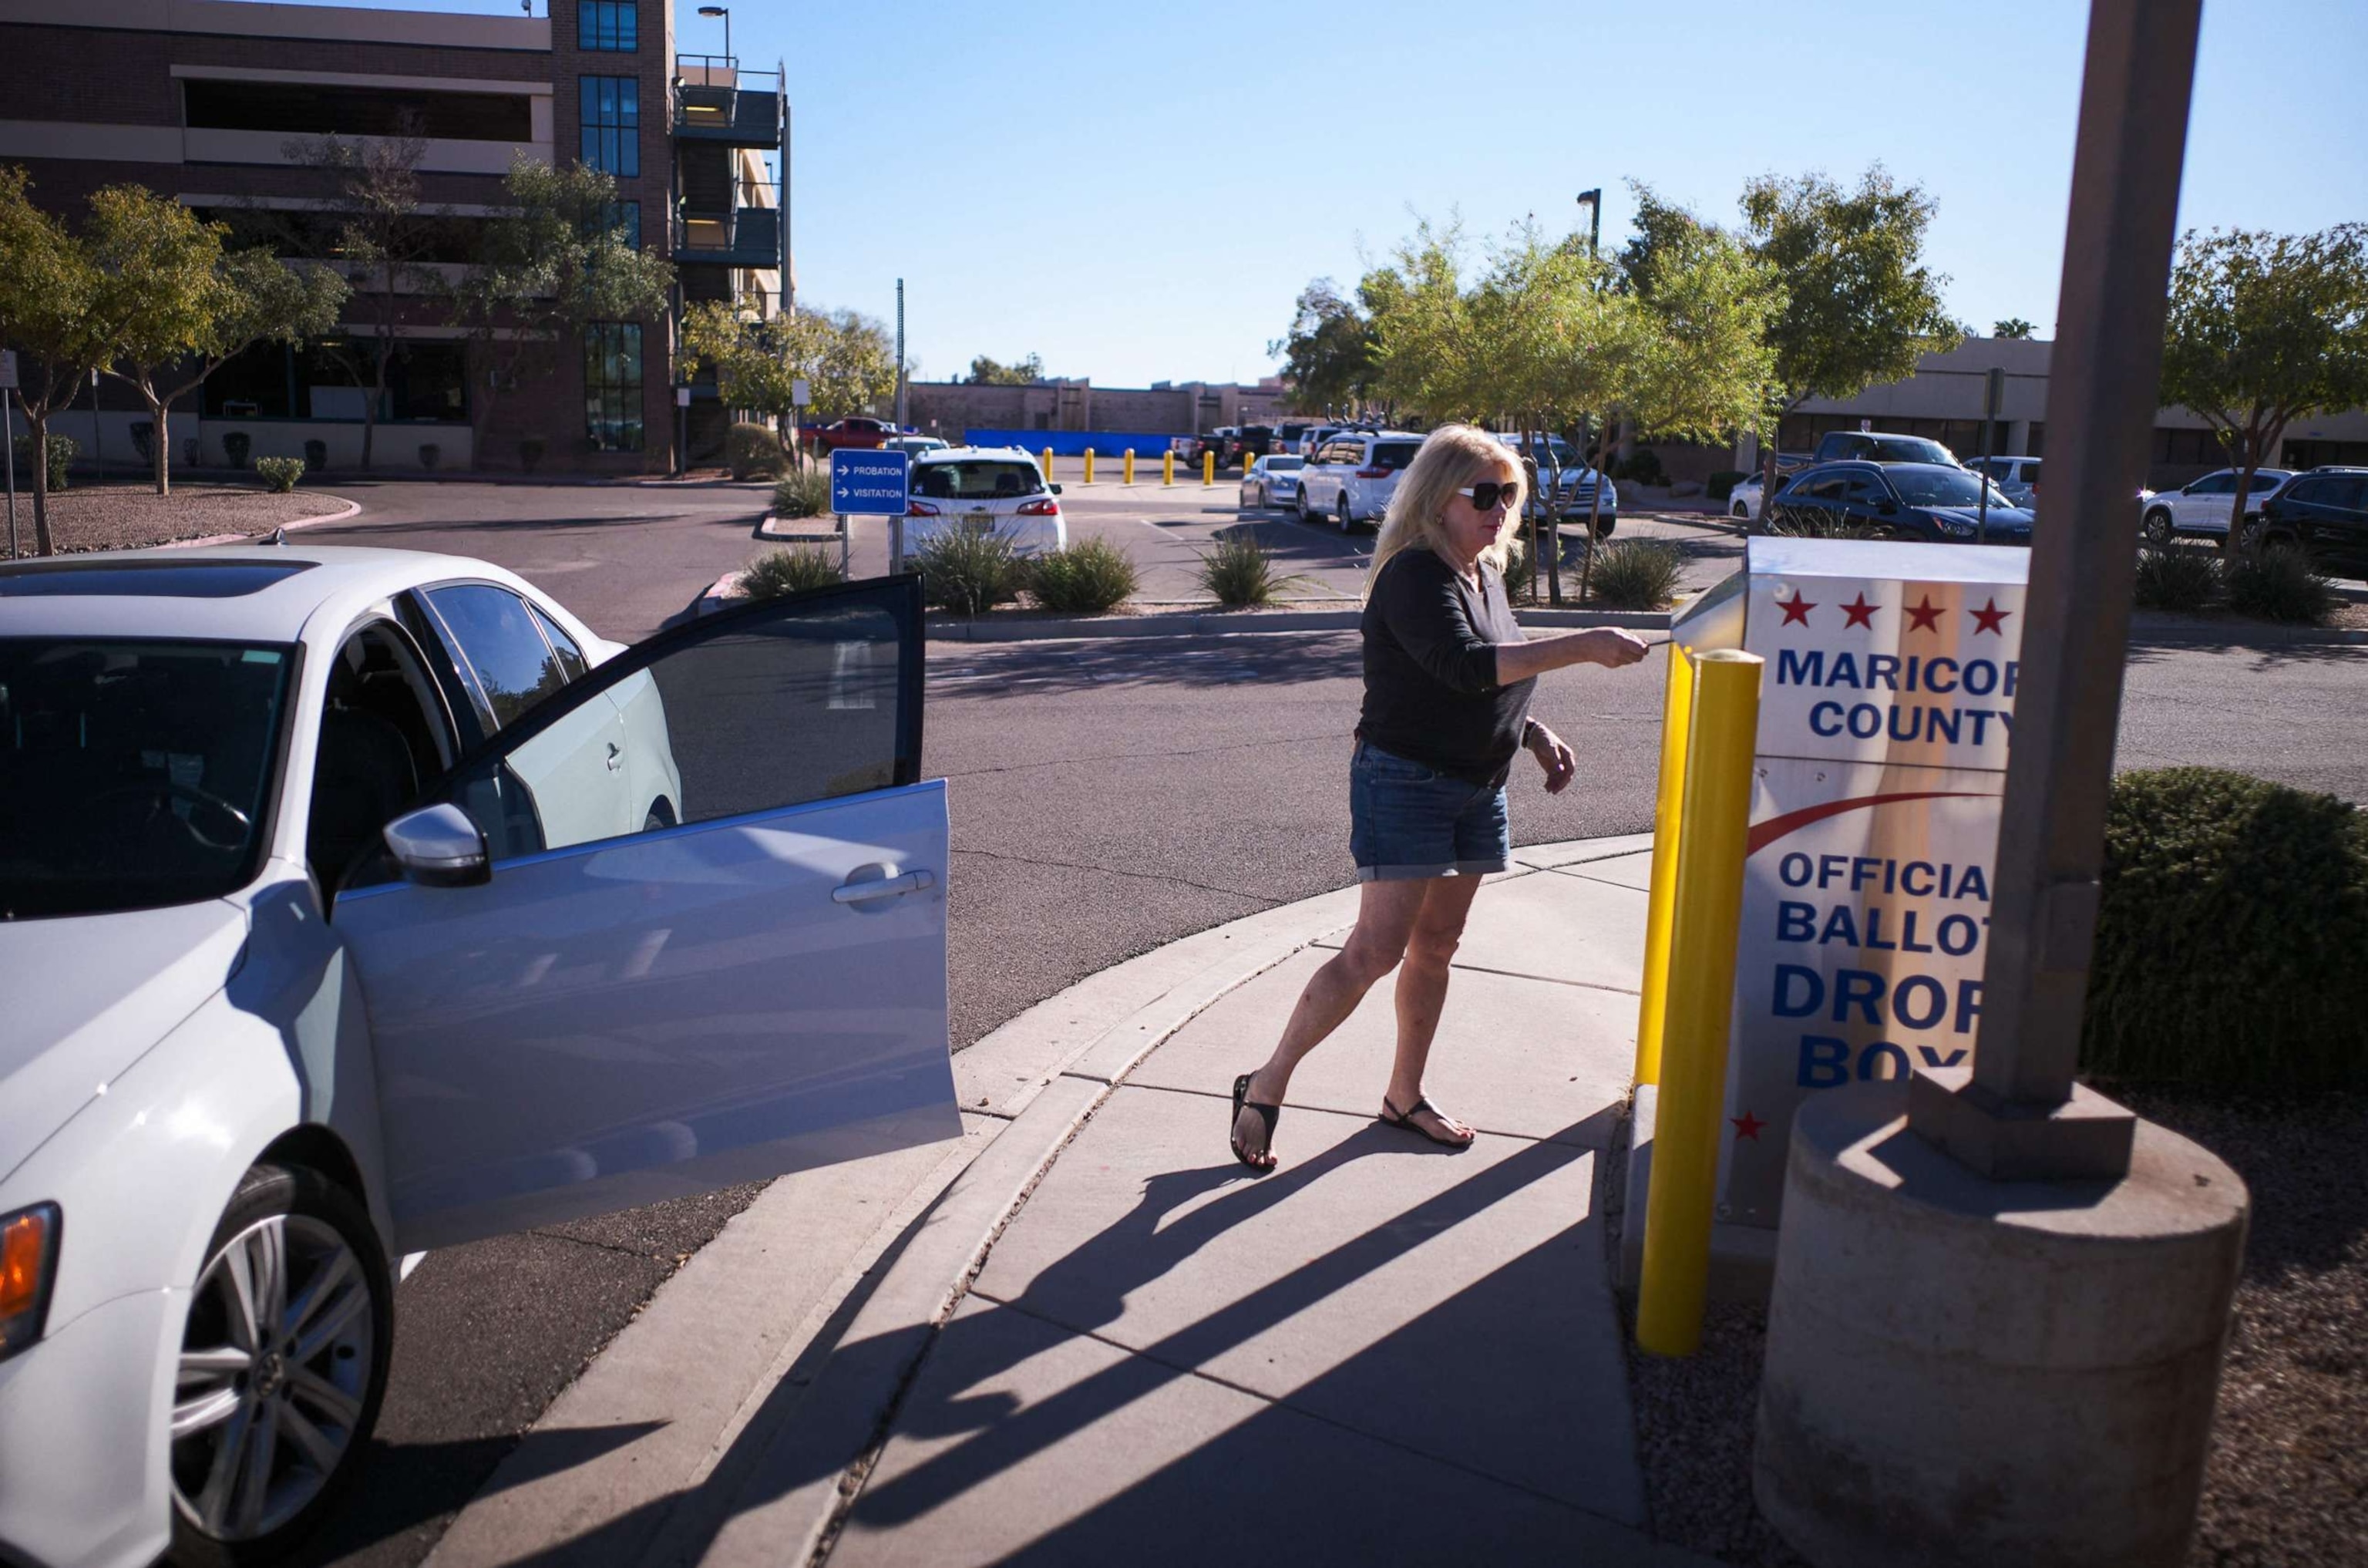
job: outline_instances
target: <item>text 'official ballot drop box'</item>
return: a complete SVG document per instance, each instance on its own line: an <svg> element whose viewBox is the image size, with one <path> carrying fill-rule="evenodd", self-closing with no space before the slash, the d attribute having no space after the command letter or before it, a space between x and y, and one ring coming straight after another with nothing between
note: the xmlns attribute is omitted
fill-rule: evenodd
<svg viewBox="0 0 2368 1568"><path fill-rule="evenodd" d="M1691 649L1740 648L1764 659L1728 1060L1717 1217L1729 1224L1776 1225L1793 1110L1813 1094L1856 1080L1906 1077L1914 1065L1965 1065L1978 1026L1992 877L2014 703L2030 552L2017 548L1762 537L1748 540L1745 568L1675 618L1671 639Z"/></svg>

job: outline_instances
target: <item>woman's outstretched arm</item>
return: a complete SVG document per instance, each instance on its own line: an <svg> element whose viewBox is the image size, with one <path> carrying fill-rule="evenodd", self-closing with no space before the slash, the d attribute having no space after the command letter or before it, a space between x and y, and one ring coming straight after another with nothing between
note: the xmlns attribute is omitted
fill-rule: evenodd
<svg viewBox="0 0 2368 1568"><path fill-rule="evenodd" d="M1648 645L1635 635L1616 628L1602 627L1548 633L1522 642L1496 644L1496 678L1499 687L1570 665L1590 663L1616 669L1637 662L1645 656Z"/></svg>

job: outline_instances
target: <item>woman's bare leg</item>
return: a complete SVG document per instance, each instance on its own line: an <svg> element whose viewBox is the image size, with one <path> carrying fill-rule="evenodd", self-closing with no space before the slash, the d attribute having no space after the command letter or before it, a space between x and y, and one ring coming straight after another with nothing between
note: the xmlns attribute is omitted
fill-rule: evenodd
<svg viewBox="0 0 2368 1568"><path fill-rule="evenodd" d="M1363 883L1358 922L1345 946L1309 978L1272 1055L1253 1075L1247 1099L1254 1104L1281 1105L1296 1064L1346 1019L1374 983L1398 963L1426 901L1426 892L1441 878L1405 881L1370 881ZM1257 1153L1265 1147L1264 1121L1247 1108L1237 1119L1234 1137L1241 1148ZM1273 1164L1271 1150L1266 1150L1263 1164Z"/></svg>
<svg viewBox="0 0 2368 1568"><path fill-rule="evenodd" d="M1405 1116L1424 1096L1424 1072L1449 986L1452 962L1473 900L1482 882L1478 877L1460 876L1426 881L1427 891L1408 937L1395 991L1398 1028L1395 1056L1384 1105L1394 1115ZM1434 1136L1469 1142L1474 1131L1455 1118L1427 1108L1410 1118L1423 1131Z"/></svg>

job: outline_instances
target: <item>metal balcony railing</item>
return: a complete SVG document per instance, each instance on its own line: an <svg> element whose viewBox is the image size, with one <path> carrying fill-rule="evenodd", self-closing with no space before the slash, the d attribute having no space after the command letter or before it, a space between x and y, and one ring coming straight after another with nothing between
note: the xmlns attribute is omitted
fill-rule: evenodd
<svg viewBox="0 0 2368 1568"><path fill-rule="evenodd" d="M677 139L776 150L781 143L785 82L782 71L752 72L742 67L734 57L677 54L673 90L673 122Z"/></svg>
<svg viewBox="0 0 2368 1568"><path fill-rule="evenodd" d="M709 213L685 212L676 219L673 234L673 258L677 264L726 266L744 268L778 269L783 267L781 214L778 207L768 201L741 204L727 211Z"/></svg>

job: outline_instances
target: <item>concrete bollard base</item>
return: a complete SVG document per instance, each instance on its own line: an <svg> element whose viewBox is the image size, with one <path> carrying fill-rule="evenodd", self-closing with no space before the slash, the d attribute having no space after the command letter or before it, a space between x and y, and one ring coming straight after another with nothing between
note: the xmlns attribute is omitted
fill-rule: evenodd
<svg viewBox="0 0 2368 1568"><path fill-rule="evenodd" d="M1991 1183L1910 1131L1897 1085L1867 1085L1818 1096L1797 1112L1790 1150L1754 1458L1754 1495L1775 1529L1818 1568L2018 1564L2018 1568L2171 1567L2184 1562L2193 1526L2248 1206L2243 1180L2210 1152L2153 1123L2138 1123L2130 1175L2117 1181Z"/></svg>

